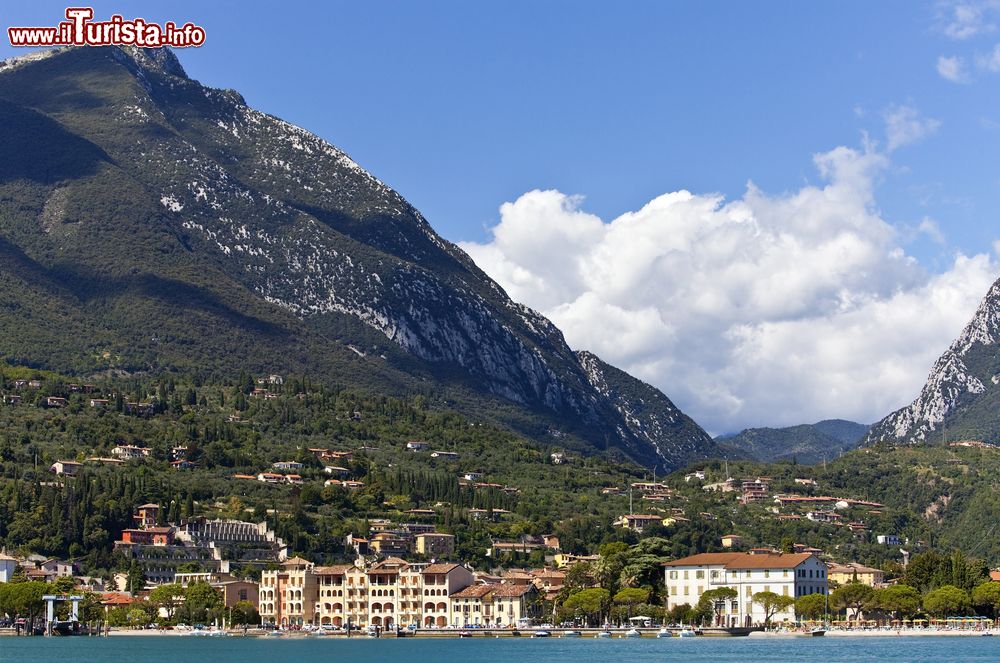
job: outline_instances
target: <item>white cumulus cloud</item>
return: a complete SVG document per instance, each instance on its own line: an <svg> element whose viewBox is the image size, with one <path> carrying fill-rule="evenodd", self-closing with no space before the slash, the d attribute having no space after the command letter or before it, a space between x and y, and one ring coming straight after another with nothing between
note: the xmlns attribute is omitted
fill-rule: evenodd
<svg viewBox="0 0 1000 663"><path fill-rule="evenodd" d="M841 147L813 157L823 182L781 195L767 194L750 183L742 197L728 202L718 195L675 191L658 196L637 210L607 221L583 210L584 199L557 191L531 191L503 205L488 242L461 245L516 300L540 310L560 327L573 349L588 349L664 391L707 429L716 433L760 425L790 425L838 416L870 423L914 398L934 361L966 323L999 270L991 255L957 256L946 273L930 274L902 248L901 232L879 215L874 198L875 183L889 165L887 156L868 145L861 149ZM928 218L920 230L934 237L938 227Z"/></svg>
<svg viewBox="0 0 1000 663"><path fill-rule="evenodd" d="M941 31L948 37L958 40L964 40L978 35L995 31L996 26L992 19L1000 4L995 0L959 0L961 1L945 2L941 3L940 22Z"/></svg>
<svg viewBox="0 0 1000 663"><path fill-rule="evenodd" d="M965 68L965 63L963 58L959 56L940 56L937 61L936 68L939 75L945 79L958 84L965 84L971 82L971 79Z"/></svg>
<svg viewBox="0 0 1000 663"><path fill-rule="evenodd" d="M976 60L977 64L980 68L993 73L1000 72L1000 44L998 44L988 53L983 55L979 55Z"/></svg>
<svg viewBox="0 0 1000 663"><path fill-rule="evenodd" d="M889 107L884 114L887 138L887 148L890 152L900 147L914 143L935 132L941 125L941 121L931 118L922 117L919 111L911 106L902 105Z"/></svg>

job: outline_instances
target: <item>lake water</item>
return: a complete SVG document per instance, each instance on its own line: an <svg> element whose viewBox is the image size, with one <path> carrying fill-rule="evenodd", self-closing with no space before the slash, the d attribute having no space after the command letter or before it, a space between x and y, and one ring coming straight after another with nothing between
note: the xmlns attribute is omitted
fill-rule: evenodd
<svg viewBox="0 0 1000 663"><path fill-rule="evenodd" d="M855 663L872 660L913 662L940 661L1000 661L1000 638L958 637L696 638L620 640L584 639L382 639L255 638L123 637L103 638L30 638L0 637L0 660L4 663L36 663L57 661L61 663L168 663L232 661L242 663L283 663L287 661L391 663L440 663L471 660L513 663L540 661L546 663L574 663L616 661L623 663L663 663L670 660L689 662L750 661L754 663L814 661L824 663Z"/></svg>

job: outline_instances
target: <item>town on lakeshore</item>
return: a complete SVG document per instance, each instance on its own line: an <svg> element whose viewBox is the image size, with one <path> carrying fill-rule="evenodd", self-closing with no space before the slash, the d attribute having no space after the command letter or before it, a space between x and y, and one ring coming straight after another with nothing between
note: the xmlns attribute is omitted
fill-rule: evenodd
<svg viewBox="0 0 1000 663"><path fill-rule="evenodd" d="M40 550L23 545L0 552L0 632L10 635L156 633L405 637L586 633L627 635L745 635L759 631L808 634L878 632L989 633L1000 604L1000 573L958 552L942 555L926 543L888 530L870 531L869 522L883 523L884 504L852 495L827 492L807 466L783 465L784 476L730 476L730 463L708 462L659 478L619 474L616 486L594 465L589 495L604 508L591 524L604 532L595 544L585 545L561 522L527 518L521 496L531 488L517 472L496 481L485 457L470 458L450 445L416 439L394 442L372 438L360 445L311 445L250 470L226 471L224 462L212 475L243 497L209 503L187 496L153 502L133 479L161 466L172 477L200 476L210 458L195 442L172 438L155 444L138 434L50 460L35 477L34 493L87 500L88 485L108 485L128 509L127 522L109 535L114 542L102 569L93 554L64 558L41 554L65 517L49 513L52 531L23 532L23 514L16 513L0 530L7 538L32 535ZM162 388L155 397L131 399L112 387L16 378L6 381L5 412L34 413L56 423L69 412L102 420L110 415L145 426L184 408ZM309 490L318 504L367 505L363 518L349 519L327 545L332 554L302 552L302 537L277 506L279 498L301 498ZM227 425L240 431L274 405L306 407L317 397L313 388L270 375L238 381ZM451 487L434 496L429 484L412 485L399 473L401 461L450 473ZM569 450L535 455L543 477L557 477L589 462ZM371 407L352 400L341 416L345 426L362 425ZM811 541L766 536L800 526ZM254 509L241 503L259 493L238 492L252 487L267 497ZM845 553L853 549L883 562L867 565ZM184 396L186 403L204 403L205 386ZM821 538L831 542L829 549L811 543ZM472 530L485 536L469 544ZM377 489L382 506L369 499Z"/></svg>

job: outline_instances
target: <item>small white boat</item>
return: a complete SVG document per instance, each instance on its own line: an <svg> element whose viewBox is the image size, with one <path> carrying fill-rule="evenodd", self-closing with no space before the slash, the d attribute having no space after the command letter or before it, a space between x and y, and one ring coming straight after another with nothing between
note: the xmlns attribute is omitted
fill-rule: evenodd
<svg viewBox="0 0 1000 663"><path fill-rule="evenodd" d="M635 628L630 628L625 634L625 638L641 638L642 636L641 632Z"/></svg>
<svg viewBox="0 0 1000 663"><path fill-rule="evenodd" d="M612 634L608 631L599 631L595 636L595 638L611 638Z"/></svg>
<svg viewBox="0 0 1000 663"><path fill-rule="evenodd" d="M807 632L810 637L821 637L825 635L826 629L822 627L816 627Z"/></svg>
<svg viewBox="0 0 1000 663"><path fill-rule="evenodd" d="M691 629L685 628L680 631L679 636L683 638L690 637L696 637L696 632Z"/></svg>
<svg viewBox="0 0 1000 663"><path fill-rule="evenodd" d="M539 638L543 638L551 637L551 632L544 630L538 630L532 633L532 637Z"/></svg>
<svg viewBox="0 0 1000 663"><path fill-rule="evenodd" d="M669 638L673 636L672 632L668 629L664 627L659 630L656 635L657 638Z"/></svg>
<svg viewBox="0 0 1000 663"><path fill-rule="evenodd" d="M567 638L578 638L582 637L582 633L579 631L572 630L564 632L562 637Z"/></svg>

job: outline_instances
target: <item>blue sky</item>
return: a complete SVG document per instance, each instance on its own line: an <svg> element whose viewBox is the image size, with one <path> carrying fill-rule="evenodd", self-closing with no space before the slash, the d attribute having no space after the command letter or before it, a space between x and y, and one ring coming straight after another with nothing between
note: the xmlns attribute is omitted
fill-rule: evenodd
<svg viewBox="0 0 1000 663"><path fill-rule="evenodd" d="M237 88L252 105L304 126L339 146L417 205L443 235L453 240L479 240L498 219L497 206L533 188L553 188L587 197L586 208L609 219L664 191L680 188L738 196L749 179L768 192L787 190L816 178L810 155L841 144L858 144L862 130L883 141L882 112L893 104L908 104L943 123L933 139L907 149L881 184L878 204L893 221L917 223L929 214L944 228L949 245L973 252L988 246L1000 196L1000 160L991 158L1000 144L1000 77L960 86L939 77L934 65L939 55L975 51L974 44L954 42L940 31L942 6L912 2L671 2L594 3L576 2L475 2L281 3L279 13L271 3L177 2L154 9L127 2L95 3L97 17L115 12L157 21L191 20L207 27L207 45L179 55L190 74L208 85ZM65 3L38 2L4 11L4 24L49 25L60 19ZM941 246L917 248L922 258L935 259ZM986 34L980 52L993 46ZM5 43L0 56L16 53Z"/></svg>
<svg viewBox="0 0 1000 663"><path fill-rule="evenodd" d="M989 0L964 2L457 2L285 3L177 2L153 9L128 2L94 4L96 15L196 22L207 30L206 46L178 53L189 75L211 86L236 88L253 106L311 130L339 147L410 200L443 236L459 243L515 297L553 317L574 347L600 350L606 358L661 387L713 432L832 416L871 420L913 398L931 363L960 329L997 271L993 242L1000 238L1000 50L1000 6ZM675 300L638 296L608 252L642 252L607 239L616 219L681 189L720 208L715 193L736 204L720 228L750 209L766 238L714 263L721 238L702 235L680 248L694 274L687 297L707 300L689 311ZM825 348L844 337L846 324L857 339L877 337L851 362L823 367L826 382L810 376L821 369L784 366L764 385L748 356L766 356L776 326L818 337ZM607 271L610 288L541 272L517 236L534 228L554 229L554 252L568 243L581 247L565 270ZM804 252L786 251L788 260L827 264L805 245L835 245L869 258L838 272L842 287L810 267L788 275L769 258L790 234ZM723 291L710 271L752 252L744 278L807 284L782 296L798 307L781 306L733 286ZM53 25L61 19L65 3L38 2L4 10L4 25ZM897 327L919 319L899 297L942 302L923 336L901 335ZM631 330L652 318L647 336L630 345L613 332L595 336L608 319L608 307L623 311L622 329ZM756 297L743 317L718 312L711 302L735 300ZM693 354L705 376L691 381L692 367L675 361L679 353ZM793 214L830 228L826 236L786 220ZM685 272L674 267L647 277L683 280ZM669 228L678 206L648 222ZM852 396L840 396L852 379L868 385ZM854 214L860 227L827 222ZM826 193L826 208L809 202L817 191ZM764 198L746 198L750 180ZM830 207L837 196L851 198L847 207ZM820 350L802 346L803 364ZM893 363L881 365L888 348L896 348ZM810 400L786 403L793 390ZM755 399L761 390L777 394L770 400ZM5 43L0 58L18 53Z"/></svg>

